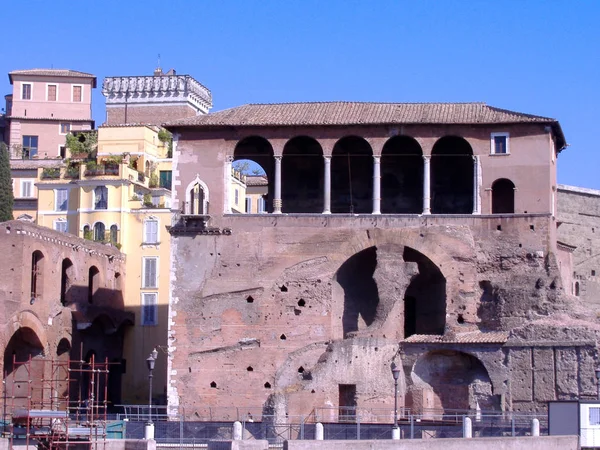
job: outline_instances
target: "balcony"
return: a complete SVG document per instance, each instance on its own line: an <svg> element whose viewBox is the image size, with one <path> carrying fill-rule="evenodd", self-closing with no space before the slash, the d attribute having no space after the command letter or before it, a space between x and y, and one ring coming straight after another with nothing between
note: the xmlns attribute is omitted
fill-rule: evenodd
<svg viewBox="0 0 600 450"><path fill-rule="evenodd" d="M86 177L103 176L119 176L119 165L107 164L88 163L85 170L84 174Z"/></svg>

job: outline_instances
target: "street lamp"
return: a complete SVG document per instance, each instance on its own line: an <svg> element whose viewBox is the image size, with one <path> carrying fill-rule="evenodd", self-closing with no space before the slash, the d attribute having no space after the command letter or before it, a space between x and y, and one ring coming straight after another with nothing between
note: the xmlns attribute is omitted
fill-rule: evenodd
<svg viewBox="0 0 600 450"><path fill-rule="evenodd" d="M600 367L595 368L595 372L597 383L597 399L600 400Z"/></svg>
<svg viewBox="0 0 600 450"><path fill-rule="evenodd" d="M152 420L152 391L153 371L155 367L155 363L158 355L156 348L155 347L146 360L147 366L149 373L148 377L149 379L149 416L148 423L146 424L146 428L145 439L154 439L154 426Z"/></svg>
<svg viewBox="0 0 600 450"><path fill-rule="evenodd" d="M391 370L394 380L394 426L392 432L392 439L399 439L400 435L398 425L398 407L397 409L398 401L398 381L400 373L400 368L393 361L391 365Z"/></svg>

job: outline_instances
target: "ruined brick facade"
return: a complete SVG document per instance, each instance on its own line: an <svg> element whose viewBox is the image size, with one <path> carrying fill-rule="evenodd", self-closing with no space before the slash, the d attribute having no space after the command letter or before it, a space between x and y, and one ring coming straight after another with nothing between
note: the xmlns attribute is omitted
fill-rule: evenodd
<svg viewBox="0 0 600 450"><path fill-rule="evenodd" d="M47 373L18 374L24 367L13 371L13 357L19 363L30 357L51 360L75 359L88 361L92 354L100 361L107 360L115 365L109 378L109 402L120 403L120 377L124 332L125 328L133 324L133 314L125 312L123 308L122 286L125 278L124 256L115 248L90 242L73 236L21 221L10 221L0 224L0 251L4 258L0 271L0 303L4 306L0 312L0 345L3 350L2 369L6 375L5 383L30 378L38 384L44 376L48 377L52 371L50 365L37 367Z"/></svg>
<svg viewBox="0 0 600 450"><path fill-rule="evenodd" d="M404 369L399 381L400 406L416 409L544 410L547 400L595 397L596 324L562 283L560 261L567 260L556 242L556 157L565 144L558 122L481 105L291 104L283 105L252 105L170 124L177 137L174 158L174 206L179 212L173 220L168 405L189 417L232 418L237 408L254 414L307 415L319 408L334 419L345 411L391 409L394 393L390 365L393 361ZM269 182L269 211L265 214L230 214L228 189L231 160L250 159L263 167Z"/></svg>

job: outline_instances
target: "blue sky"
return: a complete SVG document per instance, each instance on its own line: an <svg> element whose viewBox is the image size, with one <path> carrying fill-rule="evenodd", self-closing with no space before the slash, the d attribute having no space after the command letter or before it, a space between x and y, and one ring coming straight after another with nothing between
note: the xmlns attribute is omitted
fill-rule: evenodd
<svg viewBox="0 0 600 450"><path fill-rule="evenodd" d="M458 102L481 101L494 106L558 119L571 146L559 156L559 182L600 189L600 149L597 144L598 124L595 114L600 104L600 1L467 0L407 1L306 0L162 1L109 0L77 2L62 0L21 0L3 3L3 45L0 54L0 73L36 67L68 68L94 73L100 86L104 76L152 74L160 52L162 69L175 68L180 74L190 74L213 91L214 111L247 103L343 100L397 102ZM99 87L94 94L94 117L98 125L105 121L104 102ZM12 91L7 75L0 77L2 94Z"/></svg>

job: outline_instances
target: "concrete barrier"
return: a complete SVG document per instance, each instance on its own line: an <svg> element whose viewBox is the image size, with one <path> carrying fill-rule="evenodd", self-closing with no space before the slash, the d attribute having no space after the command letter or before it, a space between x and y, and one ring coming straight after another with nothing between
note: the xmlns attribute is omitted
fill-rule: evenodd
<svg viewBox="0 0 600 450"><path fill-rule="evenodd" d="M156 450L156 440L136 439L108 439L105 441L101 440L97 440L95 444L92 445L92 448L96 448L106 450Z"/></svg>
<svg viewBox="0 0 600 450"><path fill-rule="evenodd" d="M268 450L268 440L234 440L232 441L210 441L207 446L208 450Z"/></svg>
<svg viewBox="0 0 600 450"><path fill-rule="evenodd" d="M397 441L389 440L330 440L320 441L304 440L284 441L284 450L315 450L319 449L336 450L386 450L391 449L414 450L479 450L483 449L506 450L579 450L579 436L543 436L539 437L474 438L466 439L445 438L404 440Z"/></svg>

